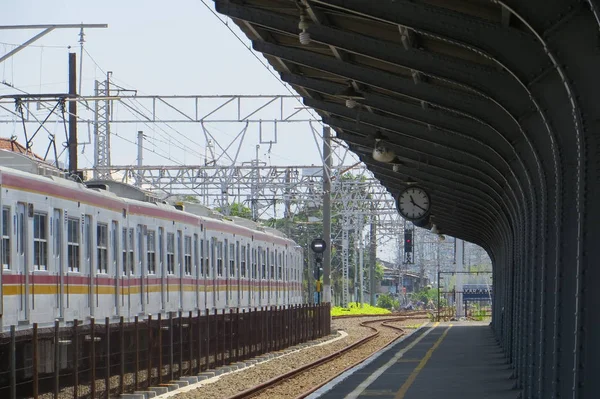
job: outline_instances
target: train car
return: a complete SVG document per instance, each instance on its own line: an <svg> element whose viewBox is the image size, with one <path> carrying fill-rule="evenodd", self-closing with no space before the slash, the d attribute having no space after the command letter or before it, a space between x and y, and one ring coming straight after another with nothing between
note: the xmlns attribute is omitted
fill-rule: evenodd
<svg viewBox="0 0 600 399"><path fill-rule="evenodd" d="M162 201L135 187L113 181L74 182L61 175L60 171L29 157L7 151L0 151L0 197L2 236L0 247L2 266L0 277L0 326L4 332L14 325L21 329L31 328L32 323L51 326L57 319L66 325L76 318L85 324L92 317L130 320L170 312L292 305L302 302L302 249L279 232L261 227L254 222L238 218L226 218L200 205L183 203L171 204Z"/></svg>

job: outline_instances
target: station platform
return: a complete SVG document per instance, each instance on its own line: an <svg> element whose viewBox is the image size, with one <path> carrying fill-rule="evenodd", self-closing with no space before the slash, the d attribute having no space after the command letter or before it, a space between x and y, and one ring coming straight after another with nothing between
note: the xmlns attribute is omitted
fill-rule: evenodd
<svg viewBox="0 0 600 399"><path fill-rule="evenodd" d="M454 399L516 399L520 391L512 389L514 382L510 377L512 373L487 323L471 322L448 322L446 323L430 323L403 340L381 352L375 357L348 371L329 384L313 393L310 398L338 399L342 398L417 399L435 398Z"/></svg>

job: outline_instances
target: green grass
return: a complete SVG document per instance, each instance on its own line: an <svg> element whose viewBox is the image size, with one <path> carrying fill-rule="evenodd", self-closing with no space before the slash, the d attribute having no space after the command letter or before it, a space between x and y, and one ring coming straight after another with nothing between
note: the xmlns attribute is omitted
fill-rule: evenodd
<svg viewBox="0 0 600 399"><path fill-rule="evenodd" d="M382 315L389 314L392 312L390 310L382 308L371 306L368 304L363 304L361 309L360 304L353 302L355 303L350 303L348 308L337 307L333 307L331 312L332 316L360 315Z"/></svg>

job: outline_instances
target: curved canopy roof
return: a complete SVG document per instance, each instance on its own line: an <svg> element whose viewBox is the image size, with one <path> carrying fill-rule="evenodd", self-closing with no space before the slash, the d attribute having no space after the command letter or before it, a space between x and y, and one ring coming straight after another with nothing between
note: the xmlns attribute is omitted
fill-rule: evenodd
<svg viewBox="0 0 600 399"><path fill-rule="evenodd" d="M495 253L494 249L516 240L560 230L573 220L572 229L580 229L585 205L585 181L593 178L585 164L597 154L586 158L585 150L600 150L586 147L586 112L598 114L593 108L594 70L598 65L598 18L592 2L580 1L390 0L255 0L241 1L215 0L217 12L230 16L281 75L335 131L338 138L346 142L394 197L412 180L429 191L432 203L431 219L424 223L435 223L442 232L474 242ZM397 155L391 163L378 162L371 157L376 137Z"/></svg>

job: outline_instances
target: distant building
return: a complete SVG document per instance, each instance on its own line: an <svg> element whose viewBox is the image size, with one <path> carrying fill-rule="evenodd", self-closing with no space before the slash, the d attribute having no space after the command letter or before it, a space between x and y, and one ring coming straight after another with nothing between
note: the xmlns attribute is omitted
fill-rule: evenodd
<svg viewBox="0 0 600 399"><path fill-rule="evenodd" d="M0 150L6 150L25 155L34 158L38 160L43 160L43 158L34 153L29 149L19 143L13 138L8 138L0 137Z"/></svg>
<svg viewBox="0 0 600 399"><path fill-rule="evenodd" d="M429 283L428 279L425 277L421 279L418 274L406 271L404 272L400 272L401 268L397 264L377 259L377 262L382 264L384 271L383 279L378 284L376 288L376 294L389 293L393 295L402 294L420 291L422 289Z"/></svg>

